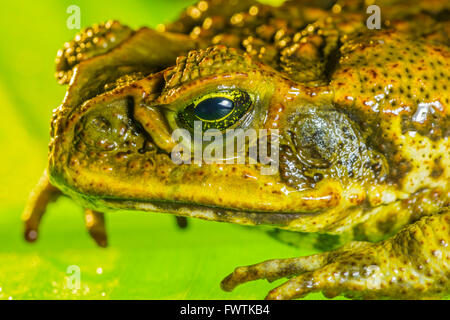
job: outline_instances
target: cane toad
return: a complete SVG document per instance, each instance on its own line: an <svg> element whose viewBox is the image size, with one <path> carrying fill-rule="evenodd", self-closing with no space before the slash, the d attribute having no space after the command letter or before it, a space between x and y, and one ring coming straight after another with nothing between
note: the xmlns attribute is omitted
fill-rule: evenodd
<svg viewBox="0 0 450 320"><path fill-rule="evenodd" d="M442 296L450 292L450 214L449 210L450 144L449 138L450 30L448 1L375 1L381 10L380 29L369 29L366 24L368 3L359 0L327 1L289 1L277 7L249 0L239 1L201 1L187 9L176 22L153 29L145 27L134 30L114 20L85 29L58 52L56 77L61 84L68 84L66 96L53 115L47 168L31 196L24 213L26 239L34 242L46 204L61 194L68 195L85 208L86 225L97 244L107 246L103 212L115 209L130 209L170 213L180 217L190 217L248 225L267 225L292 231L342 235L352 240L336 250L304 257L268 261L236 269L220 283L224 290L231 290L238 285L256 279L290 279L267 294L269 299L290 299L302 297L312 291L321 291L328 297L343 295L353 298L422 298ZM258 156L253 162L231 163L225 161L180 163L173 160L172 152L179 142L172 134L179 128L191 133L196 122L223 135L227 129L252 129L276 136L276 168L270 175L261 170L273 164Z"/></svg>

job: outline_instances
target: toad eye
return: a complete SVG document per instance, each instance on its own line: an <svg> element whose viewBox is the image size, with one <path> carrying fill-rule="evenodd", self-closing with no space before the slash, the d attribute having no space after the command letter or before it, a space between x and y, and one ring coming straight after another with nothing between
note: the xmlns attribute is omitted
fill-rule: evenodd
<svg viewBox="0 0 450 320"><path fill-rule="evenodd" d="M227 98L223 97L215 97L213 98L209 98L202 101L194 108L194 115L198 118L205 121L215 121L223 118L227 116L233 110L234 106L233 101Z"/></svg>
<svg viewBox="0 0 450 320"><path fill-rule="evenodd" d="M234 125L242 119L249 112L253 105L251 96L247 92L240 90L224 90L211 93L208 94L196 99L188 106L178 113L178 118L182 125L192 130L194 127L194 121L201 121L203 130L213 129L224 130Z"/></svg>

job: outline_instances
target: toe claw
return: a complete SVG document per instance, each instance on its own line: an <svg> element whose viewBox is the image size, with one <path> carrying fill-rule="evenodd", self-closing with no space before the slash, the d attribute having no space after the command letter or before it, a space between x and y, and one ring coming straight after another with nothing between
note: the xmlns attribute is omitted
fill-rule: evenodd
<svg viewBox="0 0 450 320"><path fill-rule="evenodd" d="M188 222L186 217L178 216L176 216L176 220L177 226L181 229L186 229L188 225Z"/></svg>
<svg viewBox="0 0 450 320"><path fill-rule="evenodd" d="M237 286L244 283L255 280L264 279L271 282L284 277L288 277L301 274L321 267L326 261L326 254L319 254L310 256L296 258L268 260L257 264L237 268L221 282L221 288L226 291L232 291Z"/></svg>
<svg viewBox="0 0 450 320"><path fill-rule="evenodd" d="M38 237L38 233L37 230L33 229L26 228L24 233L24 237L26 241L31 243L36 241Z"/></svg>
<svg viewBox="0 0 450 320"><path fill-rule="evenodd" d="M230 274L225 278L222 280L221 284L221 288L225 291L229 292L231 291L240 284L241 284L248 281L246 278L248 275L246 271L246 267L238 267Z"/></svg>
<svg viewBox="0 0 450 320"><path fill-rule="evenodd" d="M107 247L108 243L107 242L107 237L105 233L91 232L90 230L89 232L91 236L97 244L99 246L104 248Z"/></svg>

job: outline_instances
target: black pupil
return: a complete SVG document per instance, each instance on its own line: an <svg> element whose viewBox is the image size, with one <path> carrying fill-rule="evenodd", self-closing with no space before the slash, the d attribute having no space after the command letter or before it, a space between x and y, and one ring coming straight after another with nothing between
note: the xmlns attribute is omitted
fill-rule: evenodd
<svg viewBox="0 0 450 320"><path fill-rule="evenodd" d="M200 119L210 121L221 119L227 115L233 110L234 106L233 101L229 99L222 97L216 97L212 98L209 98L202 101L197 105L194 111L195 116L196 116Z"/></svg>

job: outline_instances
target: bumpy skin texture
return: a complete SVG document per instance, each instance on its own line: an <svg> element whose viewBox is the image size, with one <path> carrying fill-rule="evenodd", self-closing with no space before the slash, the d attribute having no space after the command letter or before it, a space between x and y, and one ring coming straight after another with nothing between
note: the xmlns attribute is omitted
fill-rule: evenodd
<svg viewBox="0 0 450 320"><path fill-rule="evenodd" d="M35 240L40 219L47 203L62 191L86 208L86 226L99 245L106 246L103 211L121 208L172 213L177 215L249 225L263 224L293 231L328 233L353 240L337 250L308 257L268 261L252 266L238 268L222 282L222 289L229 290L249 280L289 277L289 281L269 293L268 298L285 299L301 297L310 292L321 290L328 296L344 295L354 298L423 298L444 296L450 291L449 132L449 93L450 77L449 4L445 1L376 1L382 11L382 30L367 30L366 4L353 0L333 2L290 1L277 8L251 1L202 1L187 9L177 21L156 31L146 28L135 31L117 22L111 22L85 30L58 53L56 75L61 83L70 82L64 101L53 115L48 167L25 209L26 239ZM260 169L266 164L175 164L169 156L177 142L172 137L172 131L183 126L178 115L195 99L221 89L240 90L252 97L252 107L235 128L279 129L279 168L274 175L262 175Z"/></svg>

